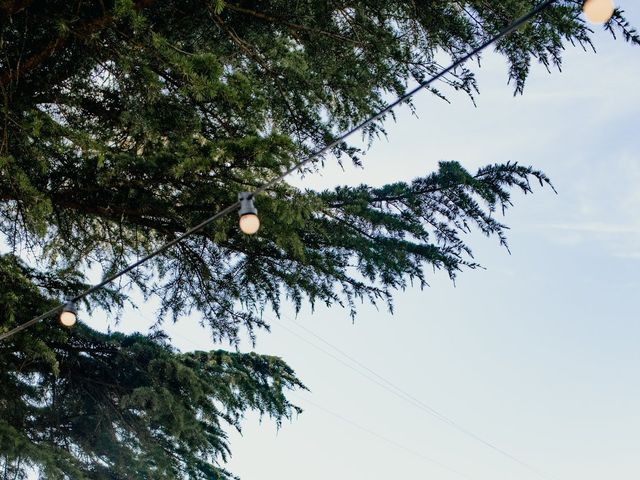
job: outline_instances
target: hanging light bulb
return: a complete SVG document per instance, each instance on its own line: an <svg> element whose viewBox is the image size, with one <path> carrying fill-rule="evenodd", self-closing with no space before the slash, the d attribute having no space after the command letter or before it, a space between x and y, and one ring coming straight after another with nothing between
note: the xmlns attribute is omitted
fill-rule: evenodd
<svg viewBox="0 0 640 480"><path fill-rule="evenodd" d="M242 192L238 194L238 199L240 203L239 215L240 217L239 223L241 231L246 234L251 235L255 234L258 230L260 226L260 221L257 215L257 210L253 203L253 194L249 192Z"/></svg>
<svg viewBox="0 0 640 480"><path fill-rule="evenodd" d="M63 306L59 318L59 320L62 325L66 327L71 327L76 323L77 319L77 308L74 302L68 300Z"/></svg>
<svg viewBox="0 0 640 480"><path fill-rule="evenodd" d="M583 4L583 12L588 21L594 24L603 24L610 20L614 12L615 8L613 0L585 0Z"/></svg>

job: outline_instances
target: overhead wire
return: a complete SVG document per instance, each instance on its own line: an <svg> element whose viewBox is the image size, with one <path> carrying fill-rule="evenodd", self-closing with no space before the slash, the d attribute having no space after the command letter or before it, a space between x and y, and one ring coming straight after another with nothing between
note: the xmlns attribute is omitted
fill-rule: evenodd
<svg viewBox="0 0 640 480"><path fill-rule="evenodd" d="M360 424L341 414L326 408L319 404L313 401L291 392L290 395L296 397L304 402L309 404L329 415L366 433L396 447L397 448L437 466L444 470L466 479L471 479L472 477L442 462L404 445L373 430Z"/></svg>
<svg viewBox="0 0 640 480"><path fill-rule="evenodd" d="M552 5L556 0L545 0L529 12L516 20L494 36L477 46L432 77L420 83L370 117L356 125L319 149L313 152L305 158L266 183L249 193L249 198L253 198L274 186L292 173L300 169L313 160L332 150L358 131L378 120L397 106L405 102L418 92L449 73L493 44L528 22L544 10ZM201 230L223 216L236 210L240 207L241 202L237 201L218 212L137 261L73 297L67 300L75 303L157 256L186 238ZM61 311L66 303L62 303L57 306L7 331L0 334L0 341L3 341L21 331Z"/></svg>
<svg viewBox="0 0 640 480"><path fill-rule="evenodd" d="M288 327L282 322L273 322L272 325L276 325L295 337L331 358L335 361L404 401L455 429L472 439L497 452L503 456L525 468L543 480L555 480L554 477L498 446L494 443L473 432L405 390L372 369L359 360L308 328L281 312L280 317L286 320L329 347L363 370L359 370L343 359ZM358 428L376 436L405 450L406 447L393 440L386 438L359 425L354 425ZM338 414L316 404L316 407L348 423L354 424L349 420L343 418ZM189 338L177 332L173 332L170 334L176 336L197 347L199 345ZM468 478L465 474L452 470L446 466L440 466L457 474ZM149 322L153 321L140 312L135 312ZM434 460L426 457L430 461ZM313 404L310 400L306 401Z"/></svg>
<svg viewBox="0 0 640 480"><path fill-rule="evenodd" d="M281 316L334 350L368 373L365 373L332 353L314 343L286 326L281 322L271 324L277 325L336 361L357 373L364 378L386 390L406 402L455 429L472 439L479 442L520 465L544 480L555 480L555 479L531 464L522 460L494 443L469 430L402 388L390 380L384 377L349 354L314 332L284 315Z"/></svg>
<svg viewBox="0 0 640 480"><path fill-rule="evenodd" d="M471 480L470 476L436 459L417 450L413 449L398 441L381 434L370 428L354 421L342 414L329 409L316 402L294 392L287 393L333 417L362 431L414 456L422 459L460 477ZM201 344L196 342L190 338L177 332L171 332L170 337L175 336L196 347L201 347ZM136 310L135 314L141 317L150 323L154 323L154 321L141 312ZM314 347L320 348L292 331L290 332ZM327 354L332 356L335 360L340 362L349 367L351 366L328 352L323 350Z"/></svg>

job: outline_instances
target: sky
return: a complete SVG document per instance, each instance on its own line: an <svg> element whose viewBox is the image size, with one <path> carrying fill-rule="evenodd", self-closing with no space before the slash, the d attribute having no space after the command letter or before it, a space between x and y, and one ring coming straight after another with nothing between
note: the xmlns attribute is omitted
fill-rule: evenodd
<svg viewBox="0 0 640 480"><path fill-rule="evenodd" d="M241 434L229 431L233 455L226 467L243 479L316 480L331 478L381 480L391 478L500 480L527 479L635 480L640 477L640 326L638 313L640 254L640 50L599 31L596 36L597 55L570 47L565 54L563 72L548 73L542 66L534 67L523 95L514 98L503 59L486 53L478 76L481 92L476 107L462 94L450 93L451 105L424 92L415 98L416 117L406 107L398 110L396 122L387 122L388 137L375 143L365 157L362 170L346 165L344 170L330 162L322 173L291 181L307 189L366 183L376 185L429 174L440 160L457 160L471 171L485 164L515 161L546 171L559 193L536 187L533 195L515 195L513 208L506 214L511 255L494 240L473 233L468 239L483 269L462 272L454 285L443 272L430 275L428 289L409 289L395 296L395 314L364 304L354 322L341 308L304 309L297 315L287 306L281 319L273 319L272 333L259 334L255 351L284 357L311 390L290 396L305 412L277 428L270 419L248 414ZM221 348L189 317L167 327L175 345L182 350ZM635 25L640 25L640 2L629 0L619 2ZM117 326L123 330L145 329L141 323ZM142 316L154 318L150 304L141 309ZM94 326L101 327L105 319L94 319ZM246 341L240 350L254 349Z"/></svg>

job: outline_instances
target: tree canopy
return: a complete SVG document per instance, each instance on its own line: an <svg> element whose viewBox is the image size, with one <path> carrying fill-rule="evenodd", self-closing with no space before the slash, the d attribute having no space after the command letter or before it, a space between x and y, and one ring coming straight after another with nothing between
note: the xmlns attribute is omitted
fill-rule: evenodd
<svg viewBox="0 0 640 480"><path fill-rule="evenodd" d="M92 267L111 274L236 200L237 192L251 190L280 174L305 155L372 114L414 82L424 80L534 7L535 0L484 1L308 0L296 1L150 0L60 1L0 0L0 91L2 98L0 153L0 230L6 253L0 257L0 331L14 327L85 287L85 273ZM429 269L442 269L453 278L461 269L477 267L465 235L474 228L506 245L505 226L495 214L510 208L512 191L532 192L532 183L550 184L544 173L517 163L493 164L471 173L453 160L415 180L374 187L363 185L316 191L280 183L256 200L263 226L257 237L242 236L230 215L129 274L126 288L104 290L86 300L85 308L118 313L134 288L161 303L157 324L199 311L215 340L237 342L239 332L269 327L261 314L269 306L278 311L282 301L346 306L354 314L358 299L391 303L393 292L412 283L425 286ZM131 336L97 332L84 325L66 332L47 321L0 344L0 466L18 478L32 468L51 478L224 478L229 475L220 464L228 453L224 425L239 427L243 412L254 409L280 422L298 411L286 398L286 389L305 388L280 358L220 351L183 353L172 348L161 333ZM532 61L551 69L561 67L564 45L577 44L590 50L592 30L580 17L581 1L558 0L531 22L496 44L495 49L508 60L507 76L515 93L522 93ZM471 64L450 73L431 93L444 98L450 89L465 91L471 98L480 93ZM604 28L638 45L640 38L619 9ZM338 160L362 164L361 149L344 142L331 152ZM384 132L384 117L362 132L371 141ZM307 167L307 174L319 169L329 156Z"/></svg>

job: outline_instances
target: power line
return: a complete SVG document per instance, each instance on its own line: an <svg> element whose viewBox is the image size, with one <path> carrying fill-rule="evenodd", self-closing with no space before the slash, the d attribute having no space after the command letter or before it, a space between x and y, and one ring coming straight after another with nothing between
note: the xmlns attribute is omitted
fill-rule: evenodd
<svg viewBox="0 0 640 480"><path fill-rule="evenodd" d="M336 418L341 421L350 425L370 435L386 442L410 454L427 461L445 470L464 478L470 479L469 476L439 461L416 450L412 449L401 443L385 436L367 427L357 423L339 413L333 411L307 398L293 392L289 392L289 395L295 397ZM172 331L172 334L180 338L194 346L198 346L198 344L188 337ZM139 312L135 313L148 321L152 320ZM306 341L304 337L299 336L292 331L288 330L293 334ZM338 357L332 357L342 363ZM311 345L316 346L312 343L307 341ZM331 354L325 351L329 356ZM350 365L343 363L347 366Z"/></svg>
<svg viewBox="0 0 640 480"><path fill-rule="evenodd" d="M341 358L296 332L282 323L271 323L283 329L300 340L320 351L337 362L355 372L364 378L386 390L395 396L434 417L462 433L499 453L509 459L517 463L544 480L553 480L554 478L535 467L464 427L426 403L375 371L354 357L313 331L286 315L282 314L280 316L326 345L368 373L361 371ZM469 478L466 474L457 471L421 453L411 449L395 441L377 433L366 427L359 425L345 417L305 398L305 401L333 416L369 434L379 438L409 453L420 457L462 477ZM170 336L176 336L196 347L200 346L190 338L177 332L172 332ZM151 323L155 322L140 311L134 313Z"/></svg>
<svg viewBox="0 0 640 480"><path fill-rule="evenodd" d="M536 467L522 460L493 443L466 428L400 387L396 384L378 373L354 357L305 326L285 315L279 315L326 345L367 372L369 374L363 372L334 354L299 334L282 323L271 323L283 329L300 340L320 351L337 362L355 372L366 379L391 393L397 397L443 422L469 437L492 449L507 458L517 463L544 480L553 480L553 478ZM198 346L192 339L173 331L172 335L178 336L192 345ZM335 416L339 416L319 405L315 406ZM153 321L140 312L135 313L148 321ZM367 431L366 428L356 425L360 429ZM391 440L383 438L387 442L396 443ZM373 432L368 431L376 436L381 436ZM352 421L341 419L351 423Z"/></svg>
<svg viewBox="0 0 640 480"><path fill-rule="evenodd" d="M448 465L409 447L397 441L383 435L367 427L355 422L341 414L333 411L311 400L293 392L289 392L289 395L297 398L334 417L343 422L352 426L397 448L426 461L454 474L467 479L471 478L466 474L459 471ZM176 332L172 332L171 335L176 336L196 347L199 345L190 338ZM321 348L288 329L287 330L316 348ZM135 314L152 323L152 320L141 312L137 310ZM351 368L350 365L329 353L323 350L327 354L331 356L338 361Z"/></svg>
<svg viewBox="0 0 640 480"><path fill-rule="evenodd" d="M290 395L295 397L336 418L343 422L348 424L368 434L384 441L410 454L427 461L443 469L463 478L470 479L468 475L457 470L416 450L410 448L398 442L357 423L339 413L335 412L297 394L290 392Z"/></svg>
<svg viewBox="0 0 640 480"><path fill-rule="evenodd" d="M419 91L441 78L507 35L529 21L545 9L551 6L556 0L546 0L528 13L512 23L496 35L476 47L431 78L420 83L372 116L353 127L284 172L261 186L249 194L250 199L274 186L290 174L298 170L308 163L331 150L343 142L353 134L384 116L394 108L409 99ZM235 202L199 224L191 228L171 241L163 245L151 253L72 298L68 301L76 302L98 290L146 262L157 256L186 238L201 230L221 217L236 210L240 207L240 202ZM46 312L6 332L0 334L0 342L40 321L61 311L65 304L61 304Z"/></svg>
<svg viewBox="0 0 640 480"><path fill-rule="evenodd" d="M298 327L319 340L358 366L371 374L371 376L359 370L331 353L290 329L281 323L276 323L293 335L301 339L353 371L417 408L434 417L469 437L481 443L522 466L544 480L552 480L552 477L535 467L464 427L416 397L381 375L311 330L285 316L282 316Z"/></svg>
<svg viewBox="0 0 640 480"><path fill-rule="evenodd" d="M359 370L349 363L289 328L282 323L271 323L285 330L294 336L375 384L412 405L451 426L473 439L498 452L511 460L516 462L544 480L553 480L549 476L513 455L465 428L395 384L324 338L282 313L280 317L285 319L314 337L372 375L370 375ZM303 400L346 423L351 425L371 435L379 438L411 454L422 458L462 477L469 478L469 476L423 454L411 449L368 428L358 424L343 416L305 398ZM173 331L171 335L181 338L195 347L199 345L190 338ZM137 310L136 314L150 322L154 322L141 312ZM302 397L289 392L294 396Z"/></svg>

